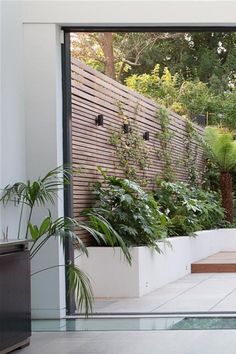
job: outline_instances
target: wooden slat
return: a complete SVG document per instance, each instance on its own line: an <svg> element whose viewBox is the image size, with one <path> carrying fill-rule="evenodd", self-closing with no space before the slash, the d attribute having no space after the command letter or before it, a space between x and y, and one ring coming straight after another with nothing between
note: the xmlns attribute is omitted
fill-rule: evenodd
<svg viewBox="0 0 236 354"><path fill-rule="evenodd" d="M81 69L83 70L82 77L84 74L85 78L87 73L89 73L93 76L88 77L93 81L96 82L99 78L101 79L99 82L104 85L105 83L109 83L110 84L109 89L113 91L116 88L120 89L120 94L121 98L124 93L124 92L130 95L129 97L131 101L133 99L131 98L136 98L141 101L146 105L153 108L155 110L162 107L160 105L156 103L152 100L130 89L116 81L115 81L110 78L99 72L98 72L85 64L74 58L72 60L72 75L74 71L77 72L81 74ZM177 118L177 121L183 121L183 118L174 112L171 112L172 116ZM195 126L198 130L203 132L203 128L195 124Z"/></svg>
<svg viewBox="0 0 236 354"><path fill-rule="evenodd" d="M236 272L236 252L220 252L218 253L206 258L192 264L191 265L191 272L194 273L207 273L232 272Z"/></svg>
<svg viewBox="0 0 236 354"><path fill-rule="evenodd" d="M125 97L127 97L127 92L128 94L128 101L129 103L133 101L136 103L138 102L142 107L142 109L143 109L147 108L151 110L151 114L152 114L158 110L161 106L149 99L128 88L113 80L100 73L97 74L104 76L104 78L102 81L100 80L106 88L106 84L107 78L109 82L114 81L112 82L114 83L109 86L109 91L114 92L116 86L119 87L119 97L121 101L125 90ZM88 75L86 70L82 70L82 72L80 67L85 68L84 64L78 61L77 62L77 66L73 68L79 72L81 77ZM171 115L173 119L173 122L177 122L177 125L182 124L180 123L184 124L184 119L180 116L178 115L174 112L170 112ZM97 78L96 75L96 71L90 68L88 70L94 74L89 76L91 82L95 81L95 83ZM203 128L195 124L194 124L196 128L199 132L203 132ZM94 89L93 95L96 96L96 92ZM124 101L125 104L127 104L127 101ZM72 77L73 75L73 70L72 72Z"/></svg>
<svg viewBox="0 0 236 354"><path fill-rule="evenodd" d="M124 114L131 120L135 118L141 135L146 131L150 131L150 140L145 142L149 149L150 167L145 171L140 171L139 176L145 176L151 181L147 189L151 190L155 185L154 181L157 176L162 176L163 166L163 161L157 156L157 150L161 152L160 143L155 136L157 132L161 132L160 124L156 117L156 113L161 107L153 101L98 72L77 60L72 58L72 84L71 88L72 96L72 162L81 166L81 173L73 178L73 198L74 216L79 216L82 209L92 206L94 202L94 195L92 194L91 187L96 180L103 180L97 169L97 166L107 169L109 174L113 174L122 177L123 173L119 165L115 152L115 148L108 142L112 131L119 131L124 123L119 115L118 101L122 104ZM187 172L183 162L185 154L185 140L187 136L184 119L173 112L170 112L170 129L173 133L171 141L171 154L175 170L176 178L183 181L187 181ZM104 114L104 127L98 127L95 124L95 118L99 114ZM203 165L202 155L196 161L197 169L201 170ZM89 238L87 234L80 230L78 233L83 240L88 242ZM199 144L200 143L192 142L192 149L198 148L201 152ZM195 126L200 135L203 131L202 127ZM138 111L135 113L138 104Z"/></svg>

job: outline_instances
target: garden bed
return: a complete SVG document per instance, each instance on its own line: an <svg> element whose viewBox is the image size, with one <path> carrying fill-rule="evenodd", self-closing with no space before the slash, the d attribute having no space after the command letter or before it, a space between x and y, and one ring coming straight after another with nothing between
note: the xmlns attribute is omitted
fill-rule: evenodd
<svg viewBox="0 0 236 354"><path fill-rule="evenodd" d="M160 247L163 253L159 254L146 247L134 247L131 252L133 257L132 266L129 265L118 247L114 249L109 247L89 247L89 257L83 256L78 258L78 265L87 273L90 278L95 297L114 298L121 297L140 297L150 292L190 273L191 271L191 263L221 251L236 251L236 229L220 229L216 230L202 231L196 233L197 237L191 237L185 236L168 238L171 247L164 243L160 243Z"/></svg>

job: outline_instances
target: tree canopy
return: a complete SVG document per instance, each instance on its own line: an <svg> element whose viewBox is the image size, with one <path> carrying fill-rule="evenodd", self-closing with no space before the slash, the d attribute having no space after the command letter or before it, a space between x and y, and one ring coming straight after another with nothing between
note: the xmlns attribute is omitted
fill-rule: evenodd
<svg viewBox="0 0 236 354"><path fill-rule="evenodd" d="M113 33L107 32L97 32L95 33L77 33L72 36L72 55L78 58L94 68L149 97L183 115L190 117L200 114L207 114L211 124L221 123L233 129L236 129L236 93L235 86L236 64L236 32L192 32L184 33L130 32L126 33L120 32Z"/></svg>

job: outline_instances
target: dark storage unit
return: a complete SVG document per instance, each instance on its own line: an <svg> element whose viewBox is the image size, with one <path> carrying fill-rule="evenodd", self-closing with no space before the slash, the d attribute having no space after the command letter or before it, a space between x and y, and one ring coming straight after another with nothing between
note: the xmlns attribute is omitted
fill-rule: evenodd
<svg viewBox="0 0 236 354"><path fill-rule="evenodd" d="M29 344L29 339L31 335L31 317L30 294L30 263L29 252L27 249L27 242L22 241L18 241L4 242L0 242L0 354L7 353L12 350Z"/></svg>

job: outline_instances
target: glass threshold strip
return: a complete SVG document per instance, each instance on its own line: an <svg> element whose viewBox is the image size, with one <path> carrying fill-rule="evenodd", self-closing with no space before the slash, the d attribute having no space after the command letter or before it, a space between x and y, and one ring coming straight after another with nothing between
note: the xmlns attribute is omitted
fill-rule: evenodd
<svg viewBox="0 0 236 354"><path fill-rule="evenodd" d="M62 332L93 331L150 331L173 330L205 330L236 329L236 316L229 315L221 316L214 316L210 315L204 316L167 316L163 317L157 316L135 316L120 317L111 317L95 316L88 318L68 318L57 320L32 320L32 330L35 332Z"/></svg>
<svg viewBox="0 0 236 354"><path fill-rule="evenodd" d="M94 318L136 318L136 317L140 318L144 318L148 317L149 318L153 317L157 318L162 317L160 318L177 317L235 317L236 319L236 311L219 311L203 312L200 311L196 312L142 312L103 312L105 313L99 312L95 312L91 315L87 316L91 319ZM65 316L65 319L77 319L86 318L84 312L79 314Z"/></svg>

